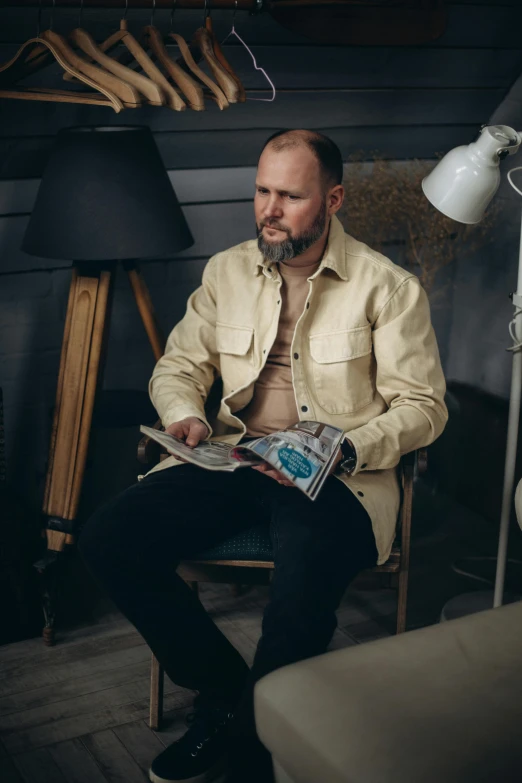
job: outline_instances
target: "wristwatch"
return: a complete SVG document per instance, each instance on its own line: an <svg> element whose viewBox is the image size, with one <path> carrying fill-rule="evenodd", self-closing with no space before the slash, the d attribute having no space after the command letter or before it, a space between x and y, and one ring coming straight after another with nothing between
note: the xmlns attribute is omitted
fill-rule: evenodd
<svg viewBox="0 0 522 783"><path fill-rule="evenodd" d="M357 461L357 455L355 450L345 438L340 445L342 454L342 458L338 464L338 471L343 474L351 474L355 468Z"/></svg>

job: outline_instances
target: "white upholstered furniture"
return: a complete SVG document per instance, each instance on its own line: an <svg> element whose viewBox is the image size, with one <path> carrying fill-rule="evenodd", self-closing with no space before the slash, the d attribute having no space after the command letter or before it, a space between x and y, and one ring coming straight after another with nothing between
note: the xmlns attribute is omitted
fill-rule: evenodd
<svg viewBox="0 0 522 783"><path fill-rule="evenodd" d="M522 601L410 632L329 653L279 669L258 682L255 689L256 722L260 738L273 755L278 783L520 783L522 779Z"/></svg>

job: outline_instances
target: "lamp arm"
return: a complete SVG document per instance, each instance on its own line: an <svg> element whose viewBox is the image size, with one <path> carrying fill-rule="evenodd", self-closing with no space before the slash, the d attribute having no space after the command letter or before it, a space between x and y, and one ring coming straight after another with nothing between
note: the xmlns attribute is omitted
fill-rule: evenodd
<svg viewBox="0 0 522 783"><path fill-rule="evenodd" d="M504 476L496 574L493 606L496 608L502 605L503 599L510 519L513 500L514 481L517 452L520 411L522 395L522 228L519 249L519 258L517 288L516 293L511 295L515 310L513 318L510 324L510 333L513 339L513 345L507 349L513 353L506 450L505 457ZM522 194L513 184L510 180L515 190Z"/></svg>

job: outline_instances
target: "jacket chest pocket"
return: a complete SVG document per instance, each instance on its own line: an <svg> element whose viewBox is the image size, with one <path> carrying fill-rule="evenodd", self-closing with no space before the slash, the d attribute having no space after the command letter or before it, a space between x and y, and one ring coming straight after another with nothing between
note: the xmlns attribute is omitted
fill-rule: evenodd
<svg viewBox="0 0 522 783"><path fill-rule="evenodd" d="M253 346L254 328L250 327L216 322L216 344L217 350L220 355L220 368L223 381L224 393L243 385L251 376L251 371L254 365L254 353Z"/></svg>
<svg viewBox="0 0 522 783"><path fill-rule="evenodd" d="M310 335L310 352L312 359L313 377L318 403L325 411L334 414L352 413L366 406L373 400L374 392L371 377L372 351L371 326L370 325L342 331L314 335Z"/></svg>

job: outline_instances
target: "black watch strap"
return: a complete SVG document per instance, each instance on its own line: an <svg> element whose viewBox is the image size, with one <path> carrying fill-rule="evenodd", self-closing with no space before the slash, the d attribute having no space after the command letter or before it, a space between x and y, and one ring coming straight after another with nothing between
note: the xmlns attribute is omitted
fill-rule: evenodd
<svg viewBox="0 0 522 783"><path fill-rule="evenodd" d="M342 454L344 459L348 459L351 457L355 457L356 455L355 449L352 447L345 437L341 442L340 446Z"/></svg>
<svg viewBox="0 0 522 783"><path fill-rule="evenodd" d="M340 445L342 456L338 466L341 473L351 473L355 468L357 461L357 455L355 450L345 438Z"/></svg>

